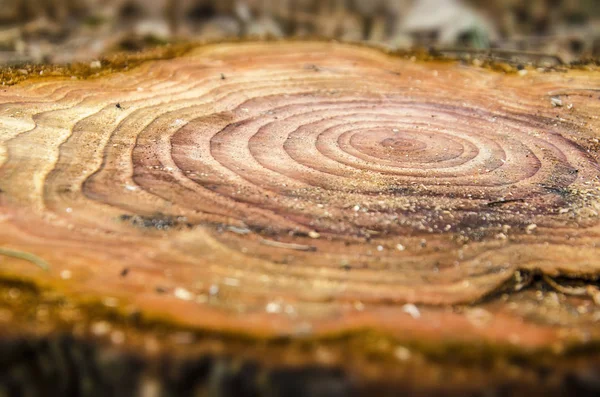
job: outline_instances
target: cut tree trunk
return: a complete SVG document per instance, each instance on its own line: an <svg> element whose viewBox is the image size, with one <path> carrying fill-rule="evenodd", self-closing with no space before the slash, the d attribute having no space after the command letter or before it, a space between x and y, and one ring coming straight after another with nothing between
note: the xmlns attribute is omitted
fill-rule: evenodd
<svg viewBox="0 0 600 397"><path fill-rule="evenodd" d="M600 272L600 73L591 69L552 71L531 68L510 74L453 62L414 60L365 47L319 42L211 44L174 59L149 62L131 70L92 79L34 77L0 91L0 325L3 350L9 351L0 384L47 392L83 379L80 365L65 365L61 384L44 381L53 372L31 357L52 357L49 346L61 345L56 355L78 363L72 349L98 352L82 362L103 368L91 380L125 394L133 388L180 394L202 389L210 395L285 395L297 386L303 396L411 392L450 394L507 390L515 395L533 390L563 394L599 388L600 297L596 283ZM128 375L119 377L106 368L106 354L115 348L119 371Z"/></svg>

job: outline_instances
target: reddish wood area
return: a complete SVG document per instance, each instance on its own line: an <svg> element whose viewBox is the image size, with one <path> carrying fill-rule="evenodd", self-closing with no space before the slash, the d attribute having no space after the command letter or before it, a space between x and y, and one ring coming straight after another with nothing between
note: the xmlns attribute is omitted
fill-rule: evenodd
<svg viewBox="0 0 600 397"><path fill-rule="evenodd" d="M319 338L366 330L385 336L402 348L390 350L403 361L411 356L401 346L412 343L490 345L530 352L550 350L559 357L567 349L596 345L600 339L597 278L600 273L600 143L600 74L594 70L543 71L532 68L509 74L454 62L421 62L358 46L317 42L213 44L172 60L150 62L129 71L87 80L66 77L36 78L0 90L0 268L4 277L17 278L56 291L74 300L110 301L110 307L129 308L187 329L239 334L252 338ZM9 326L11 316L0 317Z"/></svg>

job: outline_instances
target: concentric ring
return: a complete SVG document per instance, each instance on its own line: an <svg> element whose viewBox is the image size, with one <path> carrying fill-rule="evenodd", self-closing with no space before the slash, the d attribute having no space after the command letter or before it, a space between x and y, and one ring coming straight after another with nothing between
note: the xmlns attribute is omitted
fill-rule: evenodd
<svg viewBox="0 0 600 397"><path fill-rule="evenodd" d="M454 64L414 63L372 49L325 43L280 43L273 48L263 44L236 44L203 47L184 58L146 64L130 72L85 81L63 80L32 81L0 93L0 220L2 245L34 253L53 265L49 275L39 275L28 267L14 265L9 271L41 278L70 274L69 289L88 293L114 295L149 312L167 313L180 321L203 327L228 327L272 334L293 333L298 325L308 323L326 332L359 326L380 327L395 332L403 329L404 304L424 305L432 309L476 302L493 294L521 270L551 274L584 274L591 277L599 271L600 181L593 105L578 104L577 113L557 115L546 95L579 80L553 76L507 76ZM374 308L367 315L358 310L363 304ZM422 327L433 330L433 321ZM273 307L287 308L273 314Z"/></svg>

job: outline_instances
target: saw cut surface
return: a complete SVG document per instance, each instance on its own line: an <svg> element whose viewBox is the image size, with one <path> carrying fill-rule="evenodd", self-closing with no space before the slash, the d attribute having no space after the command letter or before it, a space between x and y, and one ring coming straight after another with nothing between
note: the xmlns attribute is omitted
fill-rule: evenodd
<svg viewBox="0 0 600 397"><path fill-rule="evenodd" d="M581 72L505 74L455 63L414 62L367 48L339 44L295 42L204 46L178 59L148 63L130 71L85 81L67 78L35 79L0 90L0 254L3 272L57 285L61 290L98 298L110 296L152 315L165 316L189 326L271 336L376 329L395 336L500 341L538 346L573 337L563 331L575 323L596 338L593 301L580 298L588 307L585 317L570 316L554 306L534 311L536 299L519 307L500 300L498 292L522 271L556 277L594 279L600 270L598 127L600 75ZM471 312L452 309L460 305L475 306L487 321L474 321ZM22 257L31 254L50 267L44 271Z"/></svg>

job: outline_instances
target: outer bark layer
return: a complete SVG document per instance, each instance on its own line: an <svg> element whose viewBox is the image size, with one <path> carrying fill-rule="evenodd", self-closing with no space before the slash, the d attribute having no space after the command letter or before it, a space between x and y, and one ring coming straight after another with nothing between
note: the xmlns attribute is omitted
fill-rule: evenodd
<svg viewBox="0 0 600 397"><path fill-rule="evenodd" d="M109 306L133 307L150 317L168 317L172 322L195 329L248 334L252 337L321 337L330 333L369 329L403 342L515 344L521 349L552 348L558 353L571 344L596 343L598 336L595 280L600 270L598 131L600 103L596 89L600 76L595 72L544 73L535 71L508 75L453 63L416 63L362 47L321 43L273 43L265 44L225 44L203 47L179 59L149 63L130 71L88 81L59 78L32 80L0 91L0 263L4 274L28 279L72 297L109 301ZM405 350L390 350L401 359L408 358Z"/></svg>

